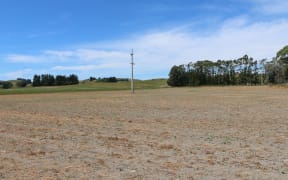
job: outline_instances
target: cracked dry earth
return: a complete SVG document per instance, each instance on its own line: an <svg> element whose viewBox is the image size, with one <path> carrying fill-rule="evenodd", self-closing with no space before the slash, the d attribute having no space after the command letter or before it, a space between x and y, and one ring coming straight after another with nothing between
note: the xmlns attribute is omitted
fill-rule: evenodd
<svg viewBox="0 0 288 180"><path fill-rule="evenodd" d="M171 88L155 90L144 90L138 91L133 96L127 91L75 93L64 93L25 95L9 95L1 96L0 107L0 179L169 179L283 179L288 179L288 89L269 87L202 87L200 88Z"/></svg>

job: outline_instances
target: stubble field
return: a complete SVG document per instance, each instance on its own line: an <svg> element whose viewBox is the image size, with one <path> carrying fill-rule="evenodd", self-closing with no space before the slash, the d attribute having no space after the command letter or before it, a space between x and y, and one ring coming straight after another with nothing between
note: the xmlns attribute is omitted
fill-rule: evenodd
<svg viewBox="0 0 288 180"><path fill-rule="evenodd" d="M170 88L154 90L139 90L132 96L129 91L61 93L25 95L9 95L1 96L0 105L0 179L169 179L288 179L288 89L271 87L202 87L200 88Z"/></svg>

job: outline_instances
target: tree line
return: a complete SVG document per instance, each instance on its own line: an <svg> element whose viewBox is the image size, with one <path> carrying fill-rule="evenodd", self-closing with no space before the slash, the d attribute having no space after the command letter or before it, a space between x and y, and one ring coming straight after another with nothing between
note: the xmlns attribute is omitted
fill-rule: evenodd
<svg viewBox="0 0 288 180"><path fill-rule="evenodd" d="M91 81L102 82L108 82L115 83L121 81L129 81L129 79L127 78L116 78L115 76L109 77L102 77L104 78L98 77L99 78L93 77L92 76L87 80Z"/></svg>
<svg viewBox="0 0 288 180"><path fill-rule="evenodd" d="M98 77L100 78L90 77L89 80L90 81L105 82L118 82L118 79L115 77L106 77L102 78Z"/></svg>
<svg viewBox="0 0 288 180"><path fill-rule="evenodd" d="M56 76L49 74L36 75L33 76L33 81L30 80L32 79L17 78L17 80L9 81L1 81L0 79L0 88L7 89L9 89L15 86L19 88L25 87L30 84L34 87L45 86L59 86L68 85L79 84L78 76L74 74L72 74L68 76L60 75L56 75ZM114 77L106 77L100 78L102 77L96 78L91 76L89 79L83 81L87 81L104 82L115 83L121 81L129 81L129 79L127 78L117 78L113 76Z"/></svg>
<svg viewBox="0 0 288 180"><path fill-rule="evenodd" d="M255 60L247 55L237 59L231 60L219 60L215 62L209 60L197 61L194 63L192 62L185 65L173 66L170 71L169 76L167 83L171 86L190 86L213 85L251 85L274 84L278 84L288 82L288 46L286 46L278 52L276 57L269 61L267 59L259 60Z"/></svg>
<svg viewBox="0 0 288 180"><path fill-rule="evenodd" d="M70 76L60 75L56 75L56 76L49 74L44 74L40 75L34 75L33 79L32 86L36 87L41 86L59 86L68 85L79 84L79 80L77 75L73 74L69 75Z"/></svg>

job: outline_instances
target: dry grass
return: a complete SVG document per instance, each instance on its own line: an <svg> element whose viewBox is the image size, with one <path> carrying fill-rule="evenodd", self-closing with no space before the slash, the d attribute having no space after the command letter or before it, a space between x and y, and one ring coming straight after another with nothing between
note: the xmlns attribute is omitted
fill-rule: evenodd
<svg viewBox="0 0 288 180"><path fill-rule="evenodd" d="M107 92L71 93L23 95L7 95L1 97L0 108L0 179L147 179L288 179L288 90L284 88L258 87L203 87L201 88L177 88L154 90L147 90L137 91L135 95L131 96L128 91Z"/></svg>

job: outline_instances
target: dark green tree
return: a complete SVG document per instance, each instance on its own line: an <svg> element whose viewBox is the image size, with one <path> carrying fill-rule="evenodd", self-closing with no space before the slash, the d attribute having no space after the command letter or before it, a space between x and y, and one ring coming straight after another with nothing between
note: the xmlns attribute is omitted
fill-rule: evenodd
<svg viewBox="0 0 288 180"><path fill-rule="evenodd" d="M89 81L96 81L96 78L91 76L89 79Z"/></svg>
<svg viewBox="0 0 288 180"><path fill-rule="evenodd" d="M78 76L74 74L72 74L68 77L67 78L67 84L71 85L75 84L79 84Z"/></svg>
<svg viewBox="0 0 288 180"><path fill-rule="evenodd" d="M282 67L283 65L285 77L285 81L288 82L288 45L284 47L277 52L276 57L278 63L281 64Z"/></svg>
<svg viewBox="0 0 288 180"><path fill-rule="evenodd" d="M266 82L272 84L277 84L284 83L285 81L285 70L284 66L279 63L275 57L272 61L268 62L265 64Z"/></svg>
<svg viewBox="0 0 288 180"><path fill-rule="evenodd" d="M278 61L280 61L285 64L288 64L288 45L284 47L277 52L276 57Z"/></svg>
<svg viewBox="0 0 288 180"><path fill-rule="evenodd" d="M174 66L170 69L169 78L167 82L169 86L188 86L211 85L252 85L261 84L261 79L262 75L258 67L258 61L255 60L247 55L246 55L236 60L219 60L215 62L208 60L192 62L186 65ZM282 76L278 74L280 76L276 76L276 82L280 82ZM271 76L273 76L271 72Z"/></svg>
<svg viewBox="0 0 288 180"><path fill-rule="evenodd" d="M2 88L5 89L9 89L13 87L13 86L12 82L8 81L4 81L2 84Z"/></svg>
<svg viewBox="0 0 288 180"><path fill-rule="evenodd" d="M59 86L66 85L67 81L67 77L62 75L57 75L55 79L55 85Z"/></svg>
<svg viewBox="0 0 288 180"><path fill-rule="evenodd" d="M176 65L172 67L169 74L169 78L167 82L169 86L183 86L187 85L188 80L186 72L185 67L184 65L176 66Z"/></svg>
<svg viewBox="0 0 288 180"><path fill-rule="evenodd" d="M41 79L40 75L34 75L33 79L32 86L37 87L37 86L41 86Z"/></svg>
<svg viewBox="0 0 288 180"><path fill-rule="evenodd" d="M51 86L55 85L55 79L53 75L49 74L42 74L41 77L41 85L44 86Z"/></svg>

